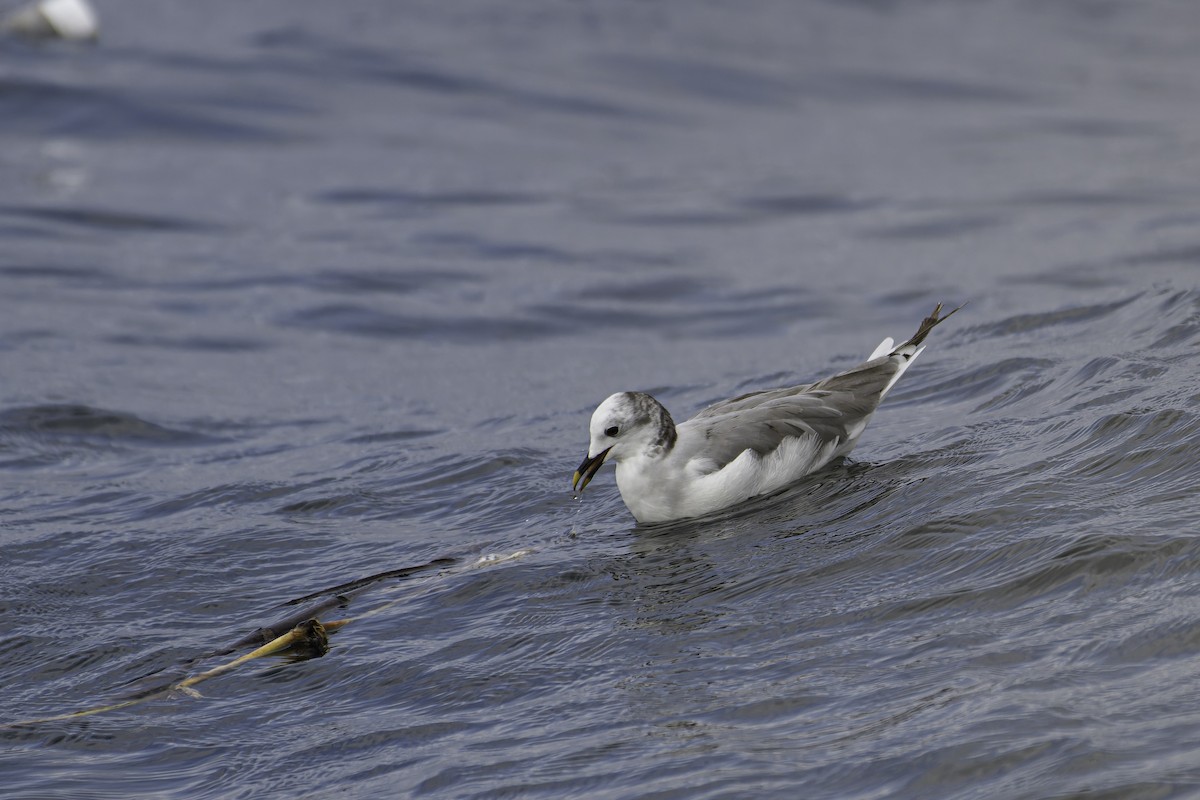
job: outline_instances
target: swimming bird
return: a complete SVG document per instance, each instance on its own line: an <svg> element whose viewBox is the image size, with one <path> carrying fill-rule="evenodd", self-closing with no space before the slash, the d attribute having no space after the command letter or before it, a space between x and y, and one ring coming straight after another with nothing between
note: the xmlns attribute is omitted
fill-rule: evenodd
<svg viewBox="0 0 1200 800"><path fill-rule="evenodd" d="M940 302L911 338L896 347L892 338L885 338L866 361L850 369L811 384L753 392L711 405L678 426L659 401L644 392L619 392L602 401L591 417L589 453L573 476L572 488L581 493L604 463L615 462L617 486L625 504L639 523L653 523L700 516L779 490L837 458L850 453L883 398L921 352L929 332L963 306L942 315Z"/></svg>

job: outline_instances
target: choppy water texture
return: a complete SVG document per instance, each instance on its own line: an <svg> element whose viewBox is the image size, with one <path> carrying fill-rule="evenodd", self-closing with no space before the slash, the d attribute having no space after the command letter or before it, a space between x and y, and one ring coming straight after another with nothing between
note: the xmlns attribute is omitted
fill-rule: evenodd
<svg viewBox="0 0 1200 800"><path fill-rule="evenodd" d="M0 723L52 716L113 702L228 660L207 655L288 612L279 603L374 573L451 557L455 564L383 582L325 616L351 617L324 658L266 661L108 714L0 728L0 795L23 798L498 797L592 798L1171 797L1200 793L1200 507L1195 497L1200 429L1200 5L1186 1L613 3L97 2L104 28L97 46L0 42ZM579 501L568 492L592 408L613 390L651 390L679 417L736 392L817 378L862 359L885 335L906 336L937 301L971 303L936 332L848 460L781 494L705 520L637 528L605 471Z"/></svg>

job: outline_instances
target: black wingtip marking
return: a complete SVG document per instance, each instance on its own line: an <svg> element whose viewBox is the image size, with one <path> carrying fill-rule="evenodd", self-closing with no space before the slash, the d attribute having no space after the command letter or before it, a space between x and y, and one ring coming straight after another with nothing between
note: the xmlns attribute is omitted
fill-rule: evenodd
<svg viewBox="0 0 1200 800"><path fill-rule="evenodd" d="M945 314L939 315L944 304L938 303L932 313L922 321L917 331L908 341L896 348L895 352L906 346L919 346L933 329L939 324L947 319L966 305L967 301Z"/></svg>

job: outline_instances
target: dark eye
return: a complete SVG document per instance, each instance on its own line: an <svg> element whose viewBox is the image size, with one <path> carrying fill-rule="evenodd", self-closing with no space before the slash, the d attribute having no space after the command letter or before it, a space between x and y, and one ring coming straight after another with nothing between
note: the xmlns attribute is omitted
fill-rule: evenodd
<svg viewBox="0 0 1200 800"><path fill-rule="evenodd" d="M605 435L611 438L617 436L619 432L618 426L611 426L605 430Z"/></svg>

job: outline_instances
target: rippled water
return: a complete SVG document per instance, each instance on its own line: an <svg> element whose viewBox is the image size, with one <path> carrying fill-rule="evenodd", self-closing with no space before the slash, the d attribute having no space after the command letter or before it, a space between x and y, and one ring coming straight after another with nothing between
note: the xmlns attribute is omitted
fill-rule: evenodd
<svg viewBox="0 0 1200 800"><path fill-rule="evenodd" d="M0 40L0 693L0 794L15 797L1171 797L1200 790L1200 642L1195 451L1200 443L1200 102L1200 8L1188 2L603 3L98 2L104 32L96 47ZM906 336L937 301L968 301L889 397L852 457L781 494L703 520L635 527L606 471L579 501L568 492L593 406L615 389L651 390L679 417L735 392L813 379L861 360L885 335ZM259 660L194 686L86 717L28 722L122 702L231 660L224 648L304 606L280 604L367 576L424 564L451 559L356 590L321 619L348 618L323 658Z"/></svg>

